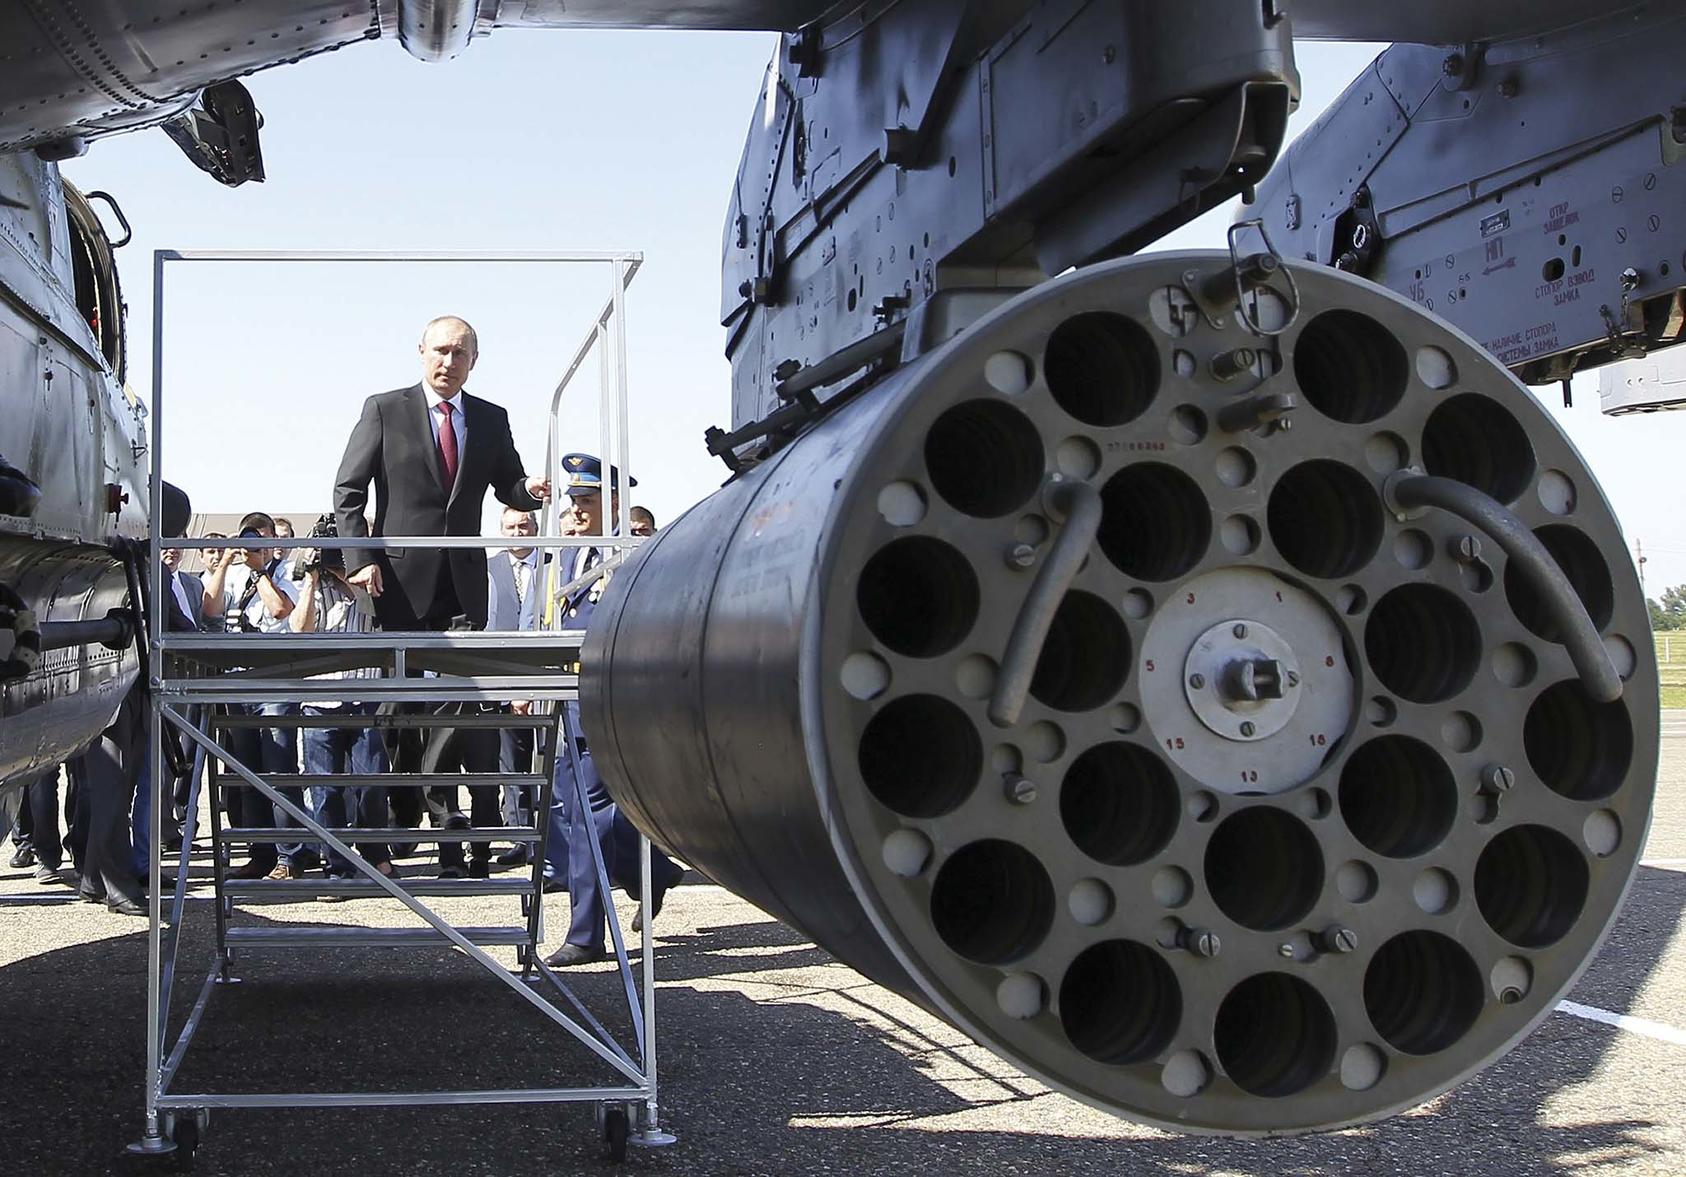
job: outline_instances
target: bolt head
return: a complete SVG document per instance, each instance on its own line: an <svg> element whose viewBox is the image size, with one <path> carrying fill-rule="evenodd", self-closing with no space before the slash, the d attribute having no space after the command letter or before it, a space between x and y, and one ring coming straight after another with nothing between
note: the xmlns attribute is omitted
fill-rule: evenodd
<svg viewBox="0 0 1686 1177"><path fill-rule="evenodd" d="M1232 630L1234 636L1238 639L1245 639L1248 634L1248 627L1243 623L1237 623Z"/></svg>
<svg viewBox="0 0 1686 1177"><path fill-rule="evenodd" d="M1284 958L1293 958L1296 954L1295 945L1291 942L1284 942L1279 945L1277 950L1279 955Z"/></svg>
<svg viewBox="0 0 1686 1177"><path fill-rule="evenodd" d="M1300 680L1298 672L1291 670L1287 672L1286 679L1288 687L1298 687Z"/></svg>
<svg viewBox="0 0 1686 1177"><path fill-rule="evenodd" d="M1244 721L1240 726L1240 734L1245 737L1250 737L1254 735L1256 731L1255 725L1250 721Z"/></svg>
<svg viewBox="0 0 1686 1177"><path fill-rule="evenodd" d="M1333 929L1327 934L1326 938L1330 951L1343 954L1355 951L1359 945L1356 933L1349 928L1338 927Z"/></svg>
<svg viewBox="0 0 1686 1177"><path fill-rule="evenodd" d="M1205 679L1203 675L1197 673L1190 676L1188 681L1190 688L1197 690L1202 690L1205 686Z"/></svg>
<svg viewBox="0 0 1686 1177"><path fill-rule="evenodd" d="M1482 784L1491 792L1508 792L1515 784L1515 772L1507 766L1501 765L1491 765L1482 771Z"/></svg>
<svg viewBox="0 0 1686 1177"><path fill-rule="evenodd" d="M1191 938L1191 950L1197 955L1204 958L1211 958L1217 955L1221 949L1221 943L1219 937L1213 932L1202 930L1195 933Z"/></svg>
<svg viewBox="0 0 1686 1177"><path fill-rule="evenodd" d="M1007 562L1010 566L1022 569L1030 567L1035 561L1036 549L1030 544L1016 544L1007 552Z"/></svg>
<svg viewBox="0 0 1686 1177"><path fill-rule="evenodd" d="M1037 798L1037 788L1034 782L1025 777L1014 774L1007 777L1005 783L1007 799L1011 802L1018 805L1026 805L1031 803Z"/></svg>

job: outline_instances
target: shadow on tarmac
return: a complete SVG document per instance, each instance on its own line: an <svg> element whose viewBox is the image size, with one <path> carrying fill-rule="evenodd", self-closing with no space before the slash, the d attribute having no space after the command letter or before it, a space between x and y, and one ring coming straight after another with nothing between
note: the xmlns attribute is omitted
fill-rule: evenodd
<svg viewBox="0 0 1686 1177"><path fill-rule="evenodd" d="M727 1174L896 1173L1298 1174L1303 1173L1516 1174L1565 1172L1590 1157L1615 1165L1655 1160L1650 1120L1613 1118L1562 1126L1537 1122L1559 1089L1594 1079L1618 1031L1556 1015L1506 1059L1452 1093L1404 1117L1335 1135L1261 1141L1155 1135L1130 1140L1070 1135L1070 1105L978 1070L964 1097L921 1070L931 1052L943 1052L945 1075L966 1064L960 1053L936 1043L910 1056L854 1017L796 1000L764 1002L688 982L743 972L772 973L827 964L831 958L779 924L755 923L663 937L658 952L663 1107L681 1142L675 1150L635 1151L624 1171ZM276 952L242 964L246 983L218 994L175 1088L179 1091L459 1088L610 1082L614 1074L538 1019L521 1001L457 953L422 950L400 953L338 949L315 956ZM71 1174L168 1171L119 1157L140 1126L145 935L139 931L17 961L0 970L7 1045L0 1154L6 1173ZM586 1108L484 1106L429 1109L228 1111L215 1113L195 1171L212 1174L542 1174L609 1171ZM1686 874L1642 868L1622 917L1576 999L1622 1011L1663 955L1686 906ZM208 963L210 904L194 902L175 1011L178 1026ZM619 987L612 971L570 976L594 1010L610 1009ZM937 1121L961 1112L1013 1130L981 1130ZM848 994L882 1011L877 989L864 988ZM321 956L330 956L334 983L324 986Z"/></svg>

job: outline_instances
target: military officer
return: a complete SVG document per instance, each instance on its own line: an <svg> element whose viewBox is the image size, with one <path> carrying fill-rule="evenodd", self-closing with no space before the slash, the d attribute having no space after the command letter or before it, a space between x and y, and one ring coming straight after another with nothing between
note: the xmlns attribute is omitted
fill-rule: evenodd
<svg viewBox="0 0 1686 1177"><path fill-rule="evenodd" d="M597 839L611 886L619 885L636 899L640 896L639 835L607 794L579 727L579 704L566 703L566 719L577 757L564 745L556 757L546 870L548 882L567 881L570 897L570 924L565 943L545 961L554 968L602 960L609 901L600 888L589 837ZM562 458L569 509L563 526L577 535L606 535L614 525L604 518L601 462L593 455L574 453ZM586 630L608 577L604 575L569 593L560 602L565 630ZM608 553L596 547L581 547L558 559L564 585L579 579L600 565ZM683 871L659 851L652 848L652 914L659 912L667 889L679 879ZM611 467L609 520L618 516L620 472ZM579 807L574 767L576 759L588 802L584 811Z"/></svg>

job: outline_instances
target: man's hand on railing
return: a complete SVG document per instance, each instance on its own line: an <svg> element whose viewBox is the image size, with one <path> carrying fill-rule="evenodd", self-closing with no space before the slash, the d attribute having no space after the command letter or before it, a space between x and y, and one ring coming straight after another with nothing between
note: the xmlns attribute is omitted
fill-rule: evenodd
<svg viewBox="0 0 1686 1177"><path fill-rule="evenodd" d="M348 577L350 583L365 590L371 598L376 598L381 595L383 588L381 571L378 565L371 563L360 568Z"/></svg>

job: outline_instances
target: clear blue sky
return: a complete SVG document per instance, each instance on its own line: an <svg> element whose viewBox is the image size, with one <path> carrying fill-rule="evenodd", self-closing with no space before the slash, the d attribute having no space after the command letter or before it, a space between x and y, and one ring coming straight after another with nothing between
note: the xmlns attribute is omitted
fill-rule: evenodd
<svg viewBox="0 0 1686 1177"><path fill-rule="evenodd" d="M150 250L158 248L641 250L647 262L630 292L628 329L635 495L665 522L720 483L725 469L703 452L702 431L729 418L729 373L718 323L720 226L753 106L776 40L768 35L505 31L477 41L457 61L429 67L384 40L259 74L247 81L262 112L267 182L227 191L193 168L157 130L104 140L64 170L79 186L115 193L135 228L135 242L120 253L130 310L131 384L144 394L150 382ZM171 267L166 318L166 466L203 511L306 511L327 506L333 471L364 396L417 380L415 341L420 324L438 313L462 314L480 329L483 356L468 388L508 406L530 472L542 468L548 396L608 288L604 271L544 267L193 265ZM1645 542L1649 590L1686 581L1686 522L1660 472L1679 466L1686 413L1612 420L1598 414L1596 378L1577 380L1575 410L1558 412L1556 389L1541 390L1617 505L1629 535ZM1290 131L1305 127L1373 56L1377 46L1300 45L1304 99ZM584 372L563 447L597 449L596 372ZM1160 247L1219 247L1232 210L1221 209L1168 237Z"/></svg>

